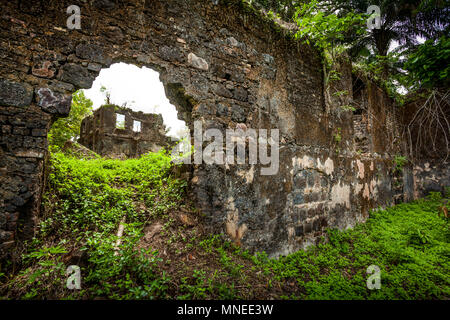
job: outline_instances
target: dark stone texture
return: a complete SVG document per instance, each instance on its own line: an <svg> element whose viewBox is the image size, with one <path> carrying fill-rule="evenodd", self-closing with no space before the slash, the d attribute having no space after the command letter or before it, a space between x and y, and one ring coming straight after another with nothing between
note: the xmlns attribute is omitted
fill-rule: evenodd
<svg viewBox="0 0 450 320"><path fill-rule="evenodd" d="M96 8L104 10L110 11L115 8L115 1L109 0L94 0L93 3Z"/></svg>
<svg viewBox="0 0 450 320"><path fill-rule="evenodd" d="M304 233L303 226L299 226L295 228L295 235L298 237L300 237L304 235Z"/></svg>
<svg viewBox="0 0 450 320"><path fill-rule="evenodd" d="M111 64L112 60L104 51L101 47L97 45L87 44L79 44L76 48L76 55L81 58L87 60L94 62L95 62L108 66ZM95 67L93 68L93 64L91 64L91 69L96 69Z"/></svg>
<svg viewBox="0 0 450 320"><path fill-rule="evenodd" d="M14 82L4 79L0 79L0 105L6 106L10 106L21 107L28 106L31 104L33 97L33 89L30 85Z"/></svg>
<svg viewBox="0 0 450 320"><path fill-rule="evenodd" d="M94 76L90 74L88 70L80 65L72 64L65 64L62 70L61 80L73 84L77 88L91 88L94 78Z"/></svg>
<svg viewBox="0 0 450 320"><path fill-rule="evenodd" d="M216 109L216 115L220 117L226 117L228 114L228 107L225 105L221 103L218 103Z"/></svg>
<svg viewBox="0 0 450 320"><path fill-rule="evenodd" d="M234 98L240 101L246 102L248 99L248 94L246 90L242 88L236 88L234 91L233 96L234 94Z"/></svg>
<svg viewBox="0 0 450 320"><path fill-rule="evenodd" d="M159 53L162 59L173 62L180 62L184 61L183 56L179 49L175 47L163 46L159 48Z"/></svg>
<svg viewBox="0 0 450 320"><path fill-rule="evenodd" d="M57 114L62 116L66 116L69 114L72 100L72 95L65 95L57 93L52 92L49 88L40 88L37 92L39 99L38 104L42 109L44 111L51 114ZM35 129L33 132L37 132Z"/></svg>
<svg viewBox="0 0 450 320"><path fill-rule="evenodd" d="M243 107L239 105L234 104L231 109L231 117L233 121L238 123L242 123L246 121L246 113Z"/></svg>

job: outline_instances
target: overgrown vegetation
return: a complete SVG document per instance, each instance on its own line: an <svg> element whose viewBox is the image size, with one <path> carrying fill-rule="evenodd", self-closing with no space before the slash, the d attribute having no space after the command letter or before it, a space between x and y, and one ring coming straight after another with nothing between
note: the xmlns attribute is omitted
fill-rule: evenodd
<svg viewBox="0 0 450 320"><path fill-rule="evenodd" d="M351 63L355 77L373 82L385 90L394 101L394 105L400 107L411 102L417 106L416 114L410 122L400 124L400 128L405 144L402 151L414 163L421 159L424 154L444 163L448 158L450 124L448 120L449 68L450 51L448 38L449 32L449 16L448 3L439 0L395 1L338 0L322 1L294 1L296 11L293 19L298 25L296 36L306 43L315 46L323 55L324 92L326 96L336 93L331 83L339 78L338 66L344 61ZM374 17L369 18L368 8L374 4L380 9L379 26L371 29L367 25ZM428 153L422 147L432 145Z"/></svg>
<svg viewBox="0 0 450 320"><path fill-rule="evenodd" d="M50 132L49 130L48 138L50 150L56 151L60 150L68 140L75 140L79 137L80 131L81 123L84 118L92 113L93 102L86 98L83 91L79 90L72 95L72 100L71 109L68 117L58 119L52 126Z"/></svg>
<svg viewBox="0 0 450 320"><path fill-rule="evenodd" d="M438 41L429 40L412 52L405 64L405 68L409 71L410 76L407 80L411 88L419 89L428 88L449 88L450 68L448 61L450 61L450 39L444 36L437 40Z"/></svg>
<svg viewBox="0 0 450 320"><path fill-rule="evenodd" d="M297 8L294 18L299 27L297 35L303 37L305 42L313 44L323 51L327 64L331 65L336 62L336 58L343 53L351 57L354 67L385 88L399 103L404 102L399 90L407 88L410 92L422 88L448 87L448 67L446 61L449 53L448 46L448 12L444 2L423 0L413 1L372 1L360 0L354 1L332 0L330 1L319 1L297 2ZM369 18L368 9L372 5L377 5L380 9L380 27L372 29L367 28L367 22ZM420 38L428 41L421 44Z"/></svg>
<svg viewBox="0 0 450 320"><path fill-rule="evenodd" d="M402 204L386 210L373 211L366 224L359 225L353 230L344 231L328 230L329 242L320 244L306 252L301 251L280 259L263 262L268 271L273 271L277 280L293 280L301 289L298 298L317 299L444 299L450 296L450 265L449 261L450 247L450 233L447 220L438 216L438 208L442 200L440 193L434 193L426 200L422 200L409 204ZM377 265L381 270L381 289L370 291L364 286L367 278L366 270L369 265Z"/></svg>
<svg viewBox="0 0 450 320"><path fill-rule="evenodd" d="M438 214L448 205L437 192L427 199L372 212L368 222L348 231L328 230L328 239L322 239L318 246L277 259L269 259L265 253L252 254L224 240L221 235L207 235L202 228L202 216L186 202L186 182L177 178L169 157L162 151L131 160L81 159L60 153L53 154L39 231L35 238L23 247L19 259L7 267L11 272L0 274L0 294L3 298L38 299L49 298L72 299L88 298L127 299L271 299L448 299L450 295L449 275L450 271L450 235L447 215ZM66 268L70 265L80 265L82 279L81 290L66 289ZM381 290L371 290L366 288L367 268L372 264L381 268ZM117 233L121 224L124 228L123 234Z"/></svg>
<svg viewBox="0 0 450 320"><path fill-rule="evenodd" d="M143 227L147 220L158 216L174 208L180 201L185 182L172 178L169 174L170 158L162 152L148 154L139 159L131 159L126 161L101 159L81 160L60 153L52 155L51 170L48 181L49 190L46 194L43 206L45 210L39 229L39 235L29 244L22 260L23 268L13 283L12 293L19 289L24 298L42 297L69 297L102 296L112 298L122 298L163 297L166 278L155 271L155 266L159 259L153 250L139 250L136 246L142 235ZM75 254L82 265L84 289L74 295L64 290L61 278L66 269L64 262L70 260ZM117 237L116 232L121 222L125 225L120 247L116 248ZM137 204L142 204L147 210L145 215Z"/></svg>

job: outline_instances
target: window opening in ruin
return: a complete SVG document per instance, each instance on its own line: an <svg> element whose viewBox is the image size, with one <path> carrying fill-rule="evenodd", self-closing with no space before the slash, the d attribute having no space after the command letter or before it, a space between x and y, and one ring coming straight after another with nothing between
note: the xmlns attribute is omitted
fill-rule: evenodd
<svg viewBox="0 0 450 320"><path fill-rule="evenodd" d="M125 129L125 115L124 115L117 113L116 114L116 128L119 129Z"/></svg>
<svg viewBox="0 0 450 320"><path fill-rule="evenodd" d="M102 69L90 89L84 91L85 96L92 100L94 112L106 103L108 97L112 105L128 108L135 112L140 112L154 114L161 114L167 130L167 136L179 139L187 135L188 129L185 122L178 118L178 112L175 106L168 100L163 83L160 80L160 74L155 70L145 67L140 68L132 64L120 63L115 63L108 68ZM141 132L144 124L141 122Z"/></svg>
<svg viewBox="0 0 450 320"><path fill-rule="evenodd" d="M133 120L133 131L136 132L141 132L141 122L139 121Z"/></svg>
<svg viewBox="0 0 450 320"><path fill-rule="evenodd" d="M181 141L188 141L189 130L185 122L181 120L178 114L179 109L186 116L182 102L176 101L178 109L170 102L166 95L166 89L160 79L160 74L152 69L145 67L140 68L134 65L122 63L115 63L108 68L102 69L90 89L83 91L86 97L93 101L93 116L85 118L83 125L89 128L88 132L82 132L79 140L81 144L102 155L124 158L137 157L148 152L156 152L163 148L170 152ZM173 96L171 89L173 84L168 83L167 93L172 98Z"/></svg>

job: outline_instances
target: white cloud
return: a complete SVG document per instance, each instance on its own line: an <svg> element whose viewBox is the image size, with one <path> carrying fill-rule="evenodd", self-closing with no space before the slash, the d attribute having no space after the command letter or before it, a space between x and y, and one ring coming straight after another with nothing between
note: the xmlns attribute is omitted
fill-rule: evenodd
<svg viewBox="0 0 450 320"><path fill-rule="evenodd" d="M92 88L84 91L87 98L92 99L94 109L98 109L101 105L105 103L105 94L100 91L101 86L105 86L111 95L111 102L118 105L126 103L128 107L135 111L141 111L147 113L157 113L162 114L166 128L170 128L169 136L178 136L176 132L186 128L185 122L178 119L175 106L171 105L165 94L163 85L159 78L159 73L151 69L144 67L140 68L136 66L123 63L117 63L106 69L102 69L99 75L94 82Z"/></svg>

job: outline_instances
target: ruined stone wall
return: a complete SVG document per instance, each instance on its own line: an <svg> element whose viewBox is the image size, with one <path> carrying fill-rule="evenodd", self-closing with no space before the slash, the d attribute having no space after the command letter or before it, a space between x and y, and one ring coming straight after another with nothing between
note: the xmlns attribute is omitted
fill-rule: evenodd
<svg viewBox="0 0 450 320"><path fill-rule="evenodd" d="M251 250L264 250L272 256L288 253L314 243L327 227L347 228L367 219L369 208L391 204L393 190L391 178L392 160L381 147L376 153L359 154L355 152L352 112L340 108L347 101L333 101L324 94L322 67L319 54L312 49L294 41L281 30L239 1L221 0L217 6L212 1L186 0L92 0L81 3L81 30L67 30L66 25L66 9L73 1L3 1L0 22L0 117L1 123L0 170L0 245L5 249L22 235L32 236L33 222L39 212L47 132L53 118L67 114L71 93L80 88L89 88L100 70L114 62L125 62L152 68L159 71L169 99L193 131L193 121L201 121L203 129L217 128L224 132L228 128L280 129L280 167L277 175L263 177L260 170L265 165L193 165L192 192L212 232L223 232L227 237ZM351 74L347 69L338 85L351 91ZM16 225L21 216L28 230ZM373 133L377 135L384 126L381 121Z"/></svg>
<svg viewBox="0 0 450 320"><path fill-rule="evenodd" d="M430 193L428 192L437 192L446 193L446 188L450 188L450 165L448 161L444 162L440 162L436 163L430 162L424 162L416 165L408 171L410 172L408 179L411 179L410 188L409 192L414 194L414 198L424 197Z"/></svg>
<svg viewBox="0 0 450 320"><path fill-rule="evenodd" d="M166 129L161 115L155 114L145 114L142 112L133 112L131 109L123 108L113 105L106 105L95 111L94 114L84 119L82 122L79 142L83 145L100 155L115 158L136 158L148 152L158 152L162 147L170 150L173 144L170 138L166 136ZM116 124L117 118L117 114L123 115L124 119L123 128L117 128ZM135 131L133 127L135 120L140 123L140 131Z"/></svg>

